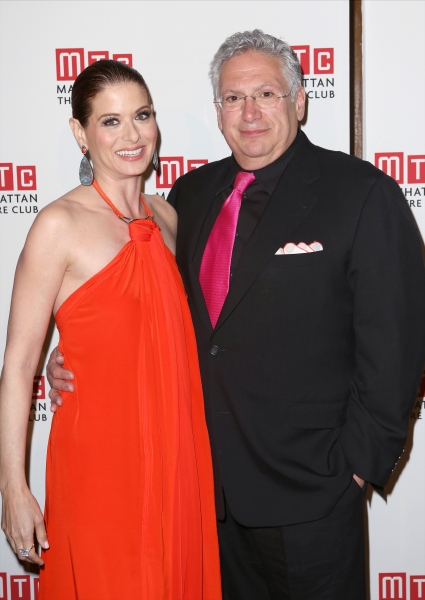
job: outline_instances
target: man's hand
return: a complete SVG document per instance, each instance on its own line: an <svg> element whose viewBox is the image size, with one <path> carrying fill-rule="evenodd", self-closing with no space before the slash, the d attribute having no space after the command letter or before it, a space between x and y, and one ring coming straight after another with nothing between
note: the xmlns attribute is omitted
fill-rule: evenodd
<svg viewBox="0 0 425 600"><path fill-rule="evenodd" d="M364 488L363 487L365 483L365 480L361 478L354 474L353 473L353 477L356 482L359 486L360 488Z"/></svg>
<svg viewBox="0 0 425 600"><path fill-rule="evenodd" d="M46 368L47 378L52 389L50 390L49 395L51 402L50 412L56 412L57 406L62 406L63 400L59 392L60 391L74 392L74 386L70 380L74 379L74 374L70 371L63 368L64 358L56 347L51 354Z"/></svg>

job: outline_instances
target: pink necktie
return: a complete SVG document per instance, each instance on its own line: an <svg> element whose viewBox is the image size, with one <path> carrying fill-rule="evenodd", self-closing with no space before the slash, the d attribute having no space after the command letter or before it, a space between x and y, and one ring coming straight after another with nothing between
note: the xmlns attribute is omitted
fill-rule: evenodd
<svg viewBox="0 0 425 600"><path fill-rule="evenodd" d="M239 172L236 177L233 190L224 203L211 231L202 259L199 276L200 283L204 296L212 325L215 327L229 289L230 267L238 217L244 191L255 179L254 173Z"/></svg>

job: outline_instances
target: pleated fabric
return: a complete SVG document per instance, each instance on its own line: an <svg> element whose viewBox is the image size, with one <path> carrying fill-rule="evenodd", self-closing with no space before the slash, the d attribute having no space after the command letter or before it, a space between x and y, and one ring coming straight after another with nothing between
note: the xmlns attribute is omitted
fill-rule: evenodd
<svg viewBox="0 0 425 600"><path fill-rule="evenodd" d="M73 293L57 311L56 320L60 335L60 349L75 377L75 393L64 393L64 404L54 415L48 448L46 481L47 487L45 514L50 550L42 552L46 567L41 571L39 600L117 600L122 598L146 600L220 600L221 595L211 460L194 333L184 289L173 255L165 245L157 225L151 220L137 220L129 225L130 240L110 263Z"/></svg>

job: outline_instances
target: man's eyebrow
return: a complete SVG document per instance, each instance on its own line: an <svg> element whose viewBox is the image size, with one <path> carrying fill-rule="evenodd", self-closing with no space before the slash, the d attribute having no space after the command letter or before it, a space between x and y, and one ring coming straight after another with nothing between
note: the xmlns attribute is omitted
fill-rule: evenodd
<svg viewBox="0 0 425 600"><path fill-rule="evenodd" d="M264 83L254 88L255 89L263 89L264 87L268 87L272 86L276 87L276 84L271 82L266 82L268 83Z"/></svg>
<svg viewBox="0 0 425 600"><path fill-rule="evenodd" d="M268 87L279 87L274 83L269 82L258 85L252 89L255 91L260 90L265 88ZM239 89L229 88L225 90L224 89L223 94L235 93L233 94L241 94L241 95L245 94L245 92Z"/></svg>

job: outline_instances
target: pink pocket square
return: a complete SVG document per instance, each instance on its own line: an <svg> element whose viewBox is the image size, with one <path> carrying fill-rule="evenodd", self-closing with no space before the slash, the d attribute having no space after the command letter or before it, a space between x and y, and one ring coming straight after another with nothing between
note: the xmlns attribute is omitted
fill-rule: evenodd
<svg viewBox="0 0 425 600"><path fill-rule="evenodd" d="M278 255L295 254L308 253L315 252L323 250L323 246L319 242L315 241L309 245L302 242L297 245L293 243L287 243L283 248L279 248L275 254Z"/></svg>

